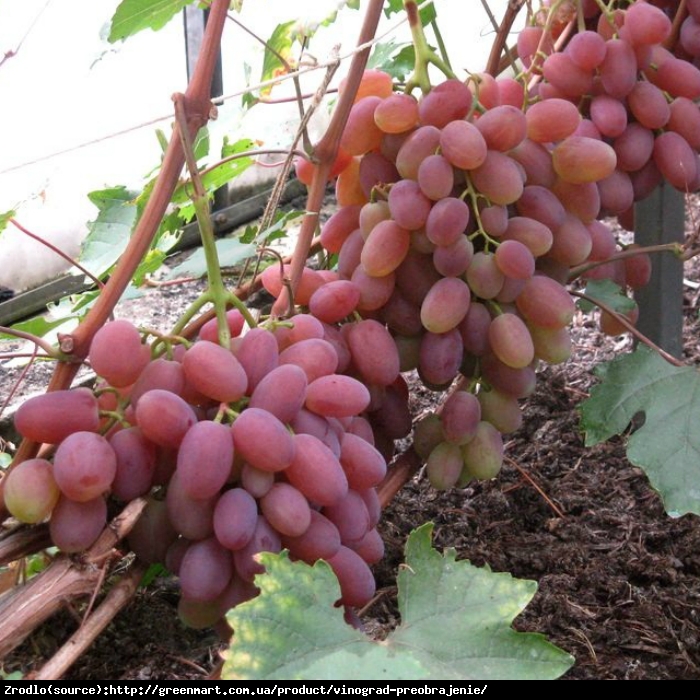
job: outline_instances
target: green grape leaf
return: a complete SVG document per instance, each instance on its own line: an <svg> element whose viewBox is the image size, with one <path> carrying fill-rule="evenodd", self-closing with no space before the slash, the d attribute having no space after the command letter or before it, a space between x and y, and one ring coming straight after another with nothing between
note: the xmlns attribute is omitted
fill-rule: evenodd
<svg viewBox="0 0 700 700"><path fill-rule="evenodd" d="M387 0L384 5L384 12L387 18L389 18L394 14L401 13L405 11L403 0ZM419 11L422 26L426 26L436 19L437 13L433 3L431 3Z"/></svg>
<svg viewBox="0 0 700 700"><path fill-rule="evenodd" d="M0 213L0 235L7 226L9 220L16 216L16 210L11 210Z"/></svg>
<svg viewBox="0 0 700 700"><path fill-rule="evenodd" d="M387 73L400 82L404 82L414 67L415 63L415 49L411 43L396 43L392 38L389 42L377 44L373 52L368 61L368 68L374 68L379 69Z"/></svg>
<svg viewBox="0 0 700 700"><path fill-rule="evenodd" d="M344 623L342 611L332 606L340 594L337 580L326 562L317 562L312 568L301 562L290 562L287 553L260 555L267 572L255 579L262 593L255 599L231 610L226 617L236 632L225 657L222 679L301 680L325 678L339 680L442 680L556 678L571 666L573 659L537 634L516 632L509 625L533 597L537 584L475 567L465 561L458 562L452 549L442 555L431 547L432 524L427 524L410 534L406 549L406 564L399 574L399 604L403 623L382 642L376 642Z"/></svg>
<svg viewBox="0 0 700 700"><path fill-rule="evenodd" d="M114 43L149 28L155 31L162 29L175 15L187 5L195 0L122 0L112 18L108 41Z"/></svg>
<svg viewBox="0 0 700 700"><path fill-rule="evenodd" d="M645 471L653 488L658 491L670 516L677 517L687 513L700 514L700 374L696 368L673 366L647 347L640 347L632 354L623 356L596 368L596 374L602 381L592 389L590 396L580 407L586 445L594 445L626 430L633 418L644 415L644 424L632 434L627 443L627 456L631 462Z"/></svg>
<svg viewBox="0 0 700 700"><path fill-rule="evenodd" d="M125 249L137 219L137 205L134 200L138 193L127 190L123 185L89 193L88 197L100 210L96 220L89 224L89 232L82 245L79 259L82 265L98 278L103 278L117 261Z"/></svg>
<svg viewBox="0 0 700 700"><path fill-rule="evenodd" d="M218 189L237 177L253 164L254 160L249 156L242 156L218 164L204 172L201 177L203 186L208 194L212 194ZM192 183L188 180L177 187L171 200L175 205L180 205L179 216L187 222L194 217L195 210L190 198ZM232 144L225 139L222 148L222 158L226 159L232 156L236 156L251 149L255 144L251 139L241 139Z"/></svg>
<svg viewBox="0 0 700 700"><path fill-rule="evenodd" d="M595 300L607 305L616 311L623 314L632 310L635 306L635 302L629 297L624 292L619 285L608 279L602 280L592 280L588 282L585 290L585 294ZM595 304L586 299L580 299L578 302L580 309L585 312L589 312L597 308Z"/></svg>
<svg viewBox="0 0 700 700"><path fill-rule="evenodd" d="M165 251L160 250L150 250L142 260L133 275L132 282L136 287L140 286L144 283L146 276L155 272L161 267L166 257Z"/></svg>
<svg viewBox="0 0 700 700"><path fill-rule="evenodd" d="M43 338L56 329L59 328L68 322L77 318L75 315L61 315L60 318L51 319L42 316L33 318L26 321L19 322L11 326L11 329L31 334L38 337ZM17 340L16 336L6 333L0 333L0 340Z"/></svg>
<svg viewBox="0 0 700 700"><path fill-rule="evenodd" d="M209 155L210 139L209 131L207 127L203 127L197 132L192 146L195 159L197 162Z"/></svg>
<svg viewBox="0 0 700 700"><path fill-rule="evenodd" d="M221 268L232 267L249 257L255 255L256 246L241 243L237 238L226 238L215 241ZM173 279L183 277L192 277L197 278L205 276L207 271L207 266L203 248L199 248L180 264L175 267L166 275L166 279Z"/></svg>
<svg viewBox="0 0 700 700"><path fill-rule="evenodd" d="M260 233L258 225L248 225L240 237L241 243L255 243L259 245L267 245L287 235L287 228L292 221L304 215L304 212L299 210L291 210L287 212L277 212L271 225L264 231Z"/></svg>
<svg viewBox="0 0 700 700"><path fill-rule="evenodd" d="M280 57L289 63L293 62L291 50L295 40L294 31L296 21L293 20L288 22L277 25L269 39L267 40L263 60L263 65L261 79L261 83L273 78L280 74L286 73L287 69ZM263 95L271 92L271 85L262 90Z"/></svg>

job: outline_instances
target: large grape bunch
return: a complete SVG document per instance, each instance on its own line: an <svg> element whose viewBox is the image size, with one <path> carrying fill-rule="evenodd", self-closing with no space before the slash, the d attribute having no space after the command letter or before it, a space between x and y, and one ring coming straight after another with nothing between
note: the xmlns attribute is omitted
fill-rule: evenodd
<svg viewBox="0 0 700 700"><path fill-rule="evenodd" d="M256 595L254 576L263 570L254 555L262 551L277 552L286 547L292 557L309 563L326 559L340 579L341 603L351 609L368 603L376 588L369 566L383 557L383 544L376 529L381 511L376 489L386 473L386 459L374 445L374 434L365 414L374 400L366 384L344 372L351 363L361 366L364 358L355 358L356 346L386 349L391 340L386 330L357 324L347 344L336 327L307 314L298 314L293 320L242 334L243 316L234 309L226 315L232 340L230 349L219 344L216 320L204 325L195 343L174 346L156 359L137 328L126 319L108 323L94 335L88 359L100 380L94 392L83 388L50 392L27 400L17 412L15 423L22 436L45 446L45 456L20 462L3 481L6 508L20 521L34 524L48 518L52 540L63 552L74 553L88 549L107 525L108 503L127 502L142 495L149 499L145 511L128 537L129 547L146 563L160 563L179 576L181 588L180 615L187 624L198 627L215 624L232 607ZM394 390L400 377L397 351L372 366L375 391Z"/></svg>
<svg viewBox="0 0 700 700"><path fill-rule="evenodd" d="M603 216L624 214L664 178L683 191L695 191L700 183L700 108L700 70L661 47L671 32L671 21L660 8L640 2L601 16L596 29L577 32L561 52L553 52L556 24L540 14L520 35L517 48L526 71L519 79L475 75L466 83L447 79L419 99L393 91L389 75L367 70L340 144L342 168L335 187L340 209L323 226L320 240L328 252L338 256L336 287L358 298L356 312L389 328L399 353L402 371L416 369L427 388L445 391L459 375L463 380L446 402L440 416L428 416L416 427L415 444L434 486L444 488L497 474L503 459L502 434L516 430L522 421L518 401L534 391L536 362L558 363L568 358L572 349L568 328L575 310L565 286L574 269L587 269L586 277L610 277L623 288L635 289L647 282L651 267L648 256L615 256L621 249ZM600 323L605 332L618 335L625 327L604 312ZM557 3L556 12L566 10L567 3Z"/></svg>

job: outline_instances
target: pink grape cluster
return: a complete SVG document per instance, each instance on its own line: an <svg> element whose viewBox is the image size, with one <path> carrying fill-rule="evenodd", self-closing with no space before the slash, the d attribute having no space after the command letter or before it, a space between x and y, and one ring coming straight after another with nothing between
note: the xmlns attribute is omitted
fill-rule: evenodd
<svg viewBox="0 0 700 700"><path fill-rule="evenodd" d="M101 380L98 390L78 389L52 392L27 400L16 413L16 428L27 439L55 447L53 459L35 458L18 464L4 481L4 500L9 511L22 522L37 523L48 517L52 542L65 552L80 552L90 547L106 525L108 499L125 502L146 495L149 503L128 538L130 547L144 562L162 563L181 580L180 614L189 625L206 627L220 619L234 605L256 595L253 577L263 569L254 557L259 552L289 550L291 557L311 563L325 558L339 577L342 604L353 608L368 603L376 588L369 566L383 557L383 543L376 530L381 510L376 489L386 472L386 460L374 446L374 432L365 415L373 399L365 383L344 372L351 363L361 372L367 363L366 348L383 353L381 362L371 364L368 381L378 388L395 383L399 373L398 355L385 352L389 333L370 320L339 330L311 315L299 314L290 322L251 329L242 336L243 318L237 310L228 312L231 348L220 346L215 320L203 325L198 339L188 347L176 345L169 355L153 359L137 328L125 319L108 323L94 335L88 359Z"/></svg>
<svg viewBox="0 0 700 700"><path fill-rule="evenodd" d="M601 212L621 215L629 211L634 201L644 198L664 179L682 192L695 192L700 186L700 109L696 101L700 98L700 68L689 61L676 56L662 45L670 38L673 23L663 10L645 2L639 1L597 18L597 28L575 33L562 52L553 52L553 37L546 34L542 26L529 26L518 37L518 53L524 64L543 76L536 95L542 100L540 109L545 109L550 99L565 100L579 106L585 118L578 127L578 133L609 143L615 151L617 165L611 174L598 183ZM696 1L688 4L690 13L681 28L679 44L691 56L700 54L700 5Z"/></svg>
<svg viewBox="0 0 700 700"><path fill-rule="evenodd" d="M478 105L468 85L449 79L418 100L406 94L365 95L353 106L340 147L355 158L357 166L341 174L336 187L341 208L323 226L320 239L326 250L337 255L340 280L355 287L357 312L388 327L398 350L401 371L416 369L425 385L434 390L446 390L460 373L466 378L470 391L459 390L450 397L440 417L425 422L419 441L432 483L442 488L497 474L503 459L502 434L517 429L522 419L518 401L533 392L537 360L555 363L568 359L571 347L568 326L574 317L573 301L563 285L571 268L592 261L606 260L618 250L610 229L596 219L602 211L599 184L615 172L617 159L614 148L603 140L578 134L582 118L573 102L557 97L539 101L523 112L524 89L516 80L481 77L475 89Z"/></svg>

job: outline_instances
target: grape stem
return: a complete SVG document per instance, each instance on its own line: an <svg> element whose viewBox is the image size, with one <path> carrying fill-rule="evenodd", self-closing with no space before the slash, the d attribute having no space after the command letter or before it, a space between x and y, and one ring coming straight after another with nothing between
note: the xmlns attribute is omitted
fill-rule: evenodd
<svg viewBox="0 0 700 700"><path fill-rule="evenodd" d="M428 73L428 65L432 64L440 70L447 78L452 79L456 77L448 62L444 60L431 49L426 40L417 5L415 0L404 0L404 7L407 13L415 51L415 62L413 72L406 85L405 91L408 95L418 86L424 95L431 91L431 85Z"/></svg>
<svg viewBox="0 0 700 700"><path fill-rule="evenodd" d="M187 117L185 109L185 99L183 94L177 92L173 97L176 120L180 127L179 132L186 163L190 176L194 192L190 195L195 210L207 267L207 274L209 286L208 292L210 300L214 307L217 320L218 336L220 345L225 348L230 347L230 332L226 317L226 305L228 294L222 278L212 221L210 214L209 201L196 161L193 148L192 139L187 128Z"/></svg>
<svg viewBox="0 0 700 700"><path fill-rule="evenodd" d="M506 47L506 43L514 22L522 7L526 0L516 0L509 2L505 13L500 25L497 24L488 4L486 0L482 0L482 4L496 30L496 36L491 48L485 72L495 77L502 71L501 64L501 55ZM507 52L507 57L510 58L510 52Z"/></svg>
<svg viewBox="0 0 700 700"><path fill-rule="evenodd" d="M641 332L624 316L616 311L609 305L582 292L574 291L569 291L572 295L587 301L592 304L598 307L603 311L609 314L622 324L638 341L646 345L657 353L664 359L671 364L677 367L686 367L685 363L679 360L667 352L657 345Z"/></svg>
<svg viewBox="0 0 700 700"><path fill-rule="evenodd" d="M642 254L668 252L672 253L678 257L684 260L694 256L684 253L684 245L677 243L669 243L643 247L626 249L615 254L604 260L584 263L570 269L568 280L572 281L588 271L611 262L637 256Z"/></svg>

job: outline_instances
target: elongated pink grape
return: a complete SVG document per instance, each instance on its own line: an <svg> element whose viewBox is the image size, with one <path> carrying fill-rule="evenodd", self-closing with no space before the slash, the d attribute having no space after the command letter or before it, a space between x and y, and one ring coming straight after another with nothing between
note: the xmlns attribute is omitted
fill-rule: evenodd
<svg viewBox="0 0 700 700"><path fill-rule="evenodd" d="M492 387L487 391L480 391L478 398L482 411L482 419L488 422L492 425L500 432L505 434L516 431L523 423L522 411L516 398Z"/></svg>
<svg viewBox="0 0 700 700"><path fill-rule="evenodd" d="M425 328L432 333L444 333L457 327L468 312L471 300L471 293L469 287L462 279L454 277L442 279L434 285L426 297L421 307L421 320Z"/></svg>
<svg viewBox="0 0 700 700"><path fill-rule="evenodd" d="M233 488L223 493L216 503L213 515L213 527L217 540L226 548L233 551L241 549L249 543L253 536L257 525L257 507L254 497L242 488Z"/></svg>
<svg viewBox="0 0 700 700"><path fill-rule="evenodd" d="M419 104L419 110L420 120L422 124L432 125L441 128L451 121L464 118L468 113L472 103L472 94L466 85L457 79L449 79L436 86L426 95L422 98Z"/></svg>
<svg viewBox="0 0 700 700"><path fill-rule="evenodd" d="M503 441L500 432L489 423L482 421L479 425L475 437L468 443L461 448L464 461L464 470L469 476L479 479L489 479L495 477L500 470L503 460Z"/></svg>
<svg viewBox="0 0 700 700"><path fill-rule="evenodd" d="M302 433L295 436L294 441L296 452L291 464L285 473L290 483L305 495L312 502L324 506L331 505L339 500L347 493L348 487L347 478L340 463L331 450L316 437Z"/></svg>
<svg viewBox="0 0 700 700"><path fill-rule="evenodd" d="M137 423L147 438L158 445L165 447L178 447L188 429L197 422L197 417L192 408L180 397L168 391L160 389L152 389L142 395L137 405L135 415Z"/></svg>
<svg viewBox="0 0 700 700"><path fill-rule="evenodd" d="M183 367L180 362L163 358L157 358L146 366L135 383L129 395L131 405L136 406L141 396L151 389L163 389L175 394L180 394L183 390L185 381Z"/></svg>
<svg viewBox="0 0 700 700"><path fill-rule="evenodd" d="M217 494L229 478L233 464L234 446L230 428L214 421L205 420L193 425L185 435L179 448L177 460L177 470L180 475L182 487L189 496L195 499L207 499Z"/></svg>
<svg viewBox="0 0 700 700"><path fill-rule="evenodd" d="M399 373L399 358L395 343L385 326L372 319L366 319L352 325L346 337L353 361L363 379L368 383L386 386L392 383L397 377Z"/></svg>
<svg viewBox="0 0 700 700"><path fill-rule="evenodd" d="M339 580L341 593L340 602L344 605L352 607L361 607L367 604L372 598L376 590L376 584L371 571L363 559L353 550L341 545L337 553L327 560Z"/></svg>
<svg viewBox="0 0 700 700"><path fill-rule="evenodd" d="M567 182L576 183L592 182L601 180L609 175L614 171L616 164L616 157L613 148L604 142L585 137L571 136L561 142L553 151L553 162L555 170L560 177Z"/></svg>
<svg viewBox="0 0 700 700"><path fill-rule="evenodd" d="M387 468L386 463L379 451L371 444L357 435L346 432L341 441L340 461L345 473L350 487L354 489L359 490L377 486L385 476Z"/></svg>
<svg viewBox="0 0 700 700"><path fill-rule="evenodd" d="M214 537L198 542L192 543L185 553L181 563L179 572L180 584L183 595L190 600L203 601L211 601L217 598L224 590L228 584L233 574L233 562L229 551L220 544Z"/></svg>
<svg viewBox="0 0 700 700"><path fill-rule="evenodd" d="M213 522L214 509L219 498L218 494L207 499L192 499L182 487L181 476L176 470L169 483L166 498L166 505L171 522L178 533L190 540L199 540L204 539L212 535L214 531Z"/></svg>
<svg viewBox="0 0 700 700"><path fill-rule="evenodd" d="M260 510L270 524L278 533L292 537L300 537L308 528L311 521L311 511L307 498L297 489L288 483L278 482L260 499Z"/></svg>
<svg viewBox="0 0 700 700"><path fill-rule="evenodd" d="M69 435L78 431L97 431L99 424L98 401L89 389L71 389L54 391L27 399L17 410L14 421L17 431L24 437L32 441L53 444L59 443Z"/></svg>
<svg viewBox="0 0 700 700"><path fill-rule="evenodd" d="M361 248L360 261L364 270L369 276L378 277L385 276L396 270L406 257L410 246L410 235L408 230L399 226L394 220L385 220L376 225Z"/></svg>
<svg viewBox="0 0 700 700"><path fill-rule="evenodd" d="M463 354L462 340L458 330L454 329L444 334L425 333L421 342L420 353L419 372L422 378L430 384L436 387L441 387L451 382L456 375L462 362Z"/></svg>
<svg viewBox="0 0 700 700"><path fill-rule="evenodd" d="M97 539L106 525L107 513L106 501L101 497L82 502L73 501L65 497L61 497L52 512L49 527L51 538L55 545L65 552L70 553L80 552L89 548Z"/></svg>
<svg viewBox="0 0 700 700"><path fill-rule="evenodd" d="M117 460L116 473L111 486L112 495L116 498L123 501L129 501L148 492L152 486L156 463L156 452L155 445L145 438L142 431L137 426L116 432L109 440L111 446L115 453Z"/></svg>
<svg viewBox="0 0 700 700"><path fill-rule="evenodd" d="M178 535L171 522L167 510L167 505L164 501L149 497L145 508L129 533L127 538L129 546L136 556L144 562L150 564L160 563L165 564L167 552L178 539Z"/></svg>
<svg viewBox="0 0 700 700"><path fill-rule="evenodd" d="M501 105L488 110L479 117L475 124L487 143L488 148L504 152L516 147L525 138L527 130L526 118L521 109L508 105Z"/></svg>
<svg viewBox="0 0 700 700"><path fill-rule="evenodd" d="M297 537L282 536L282 545L290 550L290 555L307 563L312 564L319 559L328 559L336 554L341 546L340 535L336 526L323 515L315 510L310 511L311 516L310 525L304 533Z"/></svg>
<svg viewBox="0 0 700 700"><path fill-rule="evenodd" d="M536 103L530 106L525 114L527 129L527 137L533 141L540 143L556 142L573 134L581 120L581 115L573 103L564 99L553 98Z"/></svg>
<svg viewBox="0 0 700 700"><path fill-rule="evenodd" d="M21 522L33 524L40 522L48 516L58 501L61 493L53 475L53 466L45 459L35 458L19 463L3 480L3 493L5 505L11 514Z"/></svg>
<svg viewBox="0 0 700 700"><path fill-rule="evenodd" d="M566 327L573 319L575 309L573 301L564 287L548 277L536 275L527 282L523 291L516 301L516 305L521 314L528 320L537 325L548 328Z"/></svg>
<svg viewBox="0 0 700 700"><path fill-rule="evenodd" d="M243 338L235 352L236 358L245 372L247 379L247 388L246 393L250 395L262 379L278 365L278 345L275 336L268 329L256 328L250 330Z"/></svg>
<svg viewBox="0 0 700 700"><path fill-rule="evenodd" d="M294 364L282 364L265 376L255 389L250 400L249 407L266 409L284 423L290 423L294 418L303 405L308 380L304 369ZM312 339L299 344L312 343L330 345L325 341L318 339ZM337 356L331 346L330 350L333 354L332 366L334 370L337 363Z"/></svg>
<svg viewBox="0 0 700 700"><path fill-rule="evenodd" d="M318 319L326 323L335 323L350 315L356 308L360 298L360 291L350 280L338 280L321 286L311 297L309 304L309 310Z"/></svg>
<svg viewBox="0 0 700 700"><path fill-rule="evenodd" d="M333 253L338 253L343 243L353 231L359 227L360 223L360 212L362 208L360 205L349 205L351 206L341 207L323 224L321 231L321 243L326 250Z"/></svg>
<svg viewBox="0 0 700 700"><path fill-rule="evenodd" d="M448 442L440 442L431 452L426 463L426 472L431 485L438 490L444 490L452 488L457 484L463 469L463 460L460 445Z"/></svg>
<svg viewBox="0 0 700 700"><path fill-rule="evenodd" d="M251 407L243 411L234 422L231 428L233 434L235 449L244 459L258 469L274 472L287 468L293 459L295 450L292 438L282 422L271 413L263 409Z"/></svg>
<svg viewBox="0 0 700 700"><path fill-rule="evenodd" d="M527 327L520 317L511 313L503 313L492 320L489 330L489 344L494 353L504 364L516 369L527 367L534 358L534 347Z"/></svg>
<svg viewBox="0 0 700 700"><path fill-rule="evenodd" d="M315 380L308 385L305 404L308 409L323 416L330 417L340 417L357 415L366 409L369 404L370 397L367 389L360 381L345 375L333 374L321 377Z"/></svg>
<svg viewBox="0 0 700 700"><path fill-rule="evenodd" d="M94 371L115 387L124 387L133 383L150 360L150 349L141 343L141 336L137 328L130 322L126 320L116 320L102 326L95 334L91 342L88 357Z"/></svg>
<svg viewBox="0 0 700 700"><path fill-rule="evenodd" d="M447 124L441 132L439 141L442 154L455 167L466 170L471 170L482 165L486 158L488 149L485 139L479 130L469 122L458 119Z"/></svg>
<svg viewBox="0 0 700 700"><path fill-rule="evenodd" d="M264 573L265 569L256 559L256 555L261 552L271 552L276 553L281 551L281 543L279 535L271 526L263 516L259 515L253 536L246 546L234 552L234 560L237 572L244 581L252 582L257 574Z"/></svg>
<svg viewBox="0 0 700 700"><path fill-rule="evenodd" d="M236 401L243 396L248 385L248 380L245 372L239 361L229 350L208 341L199 341L186 351L182 363L186 378L196 389L206 396L221 402L231 402Z"/></svg>
<svg viewBox="0 0 700 700"><path fill-rule="evenodd" d="M83 502L92 500L108 491L116 473L117 459L114 451L107 440L99 434L88 432L76 432L66 438L58 447L54 459L53 475L62 493L73 501Z"/></svg>
<svg viewBox="0 0 700 700"><path fill-rule="evenodd" d="M332 505L324 508L323 513L338 529L343 544L360 539L365 535L370 528L370 519L366 504L360 495L351 488L344 497Z"/></svg>
<svg viewBox="0 0 700 700"><path fill-rule="evenodd" d="M474 435L478 424L481 419L481 410L476 396L469 392L461 390L453 393L444 404L440 417L444 439L449 442L459 445L467 443Z"/></svg>

